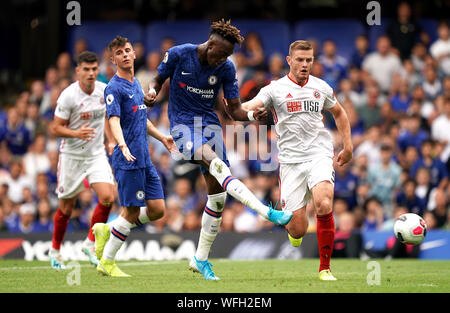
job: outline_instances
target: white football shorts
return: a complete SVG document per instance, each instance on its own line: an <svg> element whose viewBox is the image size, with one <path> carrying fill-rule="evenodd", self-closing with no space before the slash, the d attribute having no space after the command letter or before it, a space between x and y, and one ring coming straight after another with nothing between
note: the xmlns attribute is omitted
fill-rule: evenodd
<svg viewBox="0 0 450 313"><path fill-rule="evenodd" d="M59 158L57 175L58 179L58 184L56 190L59 199L60 198L69 199L74 197L84 189L84 179L87 179L90 185L94 183L104 182L105 183L114 184L114 180L111 168L106 155L102 154L96 157L84 159L83 160L71 157L64 153L60 153Z"/></svg>
<svg viewBox="0 0 450 313"><path fill-rule="evenodd" d="M283 211L295 211L306 206L311 199L311 189L317 184L323 181L329 181L334 185L335 174L333 166L333 162L332 158L326 157L322 157L318 159L300 163L281 163L279 172L280 198L281 206Z"/></svg>

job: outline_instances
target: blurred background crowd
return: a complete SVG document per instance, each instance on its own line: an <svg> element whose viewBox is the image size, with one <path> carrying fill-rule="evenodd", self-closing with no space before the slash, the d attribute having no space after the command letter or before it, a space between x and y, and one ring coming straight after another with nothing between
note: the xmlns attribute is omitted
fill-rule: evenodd
<svg viewBox="0 0 450 313"><path fill-rule="evenodd" d="M400 3L396 8L396 14L383 34L378 37L372 50L366 35L355 36L352 56L342 57L336 43L340 38L333 38L320 42L312 38L296 38L309 40L314 44L315 59L311 74L324 80L333 87L338 100L346 110L351 124L354 147L354 157L351 163L342 167L336 166L334 212L337 224L336 241L360 230L391 230L396 217L402 213L411 212L418 214L426 220L429 229L450 229L449 197L450 186L448 182L450 147L450 34L448 21L438 21L436 31L439 37L434 40L414 22L411 7L408 3ZM73 48L73 53L61 52L40 78L29 81L22 90L15 90L13 100L0 107L0 231L19 233L49 232L53 231L53 215L59 205L55 190L57 182L58 152L60 139L48 134L47 127L52 120L58 97L62 90L75 80L74 61L79 53L89 49L87 41L79 38ZM163 218L144 227L147 232L175 232L200 229L201 215L206 202L206 185L198 166L175 158L167 152L159 142L150 137L149 146L153 161L160 175L166 196L167 212ZM284 55L275 53L267 55L261 40L262 34L256 31L243 34L246 39L230 58L235 63L242 102L251 99L272 80L282 78L288 70ZM270 158L250 160L249 155L260 147L251 144L247 135L245 144L239 145L224 133L232 173L243 181L263 202L275 204L280 209L277 167L270 171L263 171L261 167L268 162L277 162L276 137L273 126L273 119L269 118L267 129ZM248 208L228 197L223 216L222 231L250 232L283 230L263 220ZM159 50L149 51L139 42L134 43L136 54L135 73L144 89L155 74L163 55L172 45L184 43L168 37L161 41ZM80 194L67 231L87 230L92 212L97 202L95 194L86 183L85 188ZM167 114L168 86L164 87L158 104L148 111L149 119L164 133L169 134L169 124ZM100 55L100 80L107 83L116 72L106 51ZM324 122L334 135L336 152L341 149L341 141L332 117L324 111ZM226 117L219 95L216 110L224 126L241 124ZM315 217L311 207L307 207L310 231L315 231ZM117 196L110 218L115 218L120 210Z"/></svg>

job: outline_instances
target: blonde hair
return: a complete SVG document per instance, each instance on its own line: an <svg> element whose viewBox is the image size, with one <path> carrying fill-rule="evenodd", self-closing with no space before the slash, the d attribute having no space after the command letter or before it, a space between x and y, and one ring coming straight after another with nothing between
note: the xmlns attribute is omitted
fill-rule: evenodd
<svg viewBox="0 0 450 313"><path fill-rule="evenodd" d="M308 41L302 40L299 40L292 42L289 48L289 55L291 56L293 51L296 50L312 50L313 48L310 42Z"/></svg>

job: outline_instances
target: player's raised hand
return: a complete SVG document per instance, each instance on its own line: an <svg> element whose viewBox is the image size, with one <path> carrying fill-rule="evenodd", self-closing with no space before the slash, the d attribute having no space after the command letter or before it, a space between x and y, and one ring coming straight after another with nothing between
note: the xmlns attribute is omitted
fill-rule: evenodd
<svg viewBox="0 0 450 313"><path fill-rule="evenodd" d="M131 153L127 145L123 144L118 146L120 148L122 153L126 160L130 162L134 162L136 159Z"/></svg>
<svg viewBox="0 0 450 313"><path fill-rule="evenodd" d="M348 150L344 149L345 150L340 151L339 155L338 153L337 159L336 161L339 166L342 166L349 162L352 158L353 152L352 154L352 150Z"/></svg>
<svg viewBox="0 0 450 313"><path fill-rule="evenodd" d="M91 141L93 140L96 134L95 135L95 130L94 128L90 128L88 127L89 123L90 122L83 124L77 131L76 137L82 139L82 140Z"/></svg>

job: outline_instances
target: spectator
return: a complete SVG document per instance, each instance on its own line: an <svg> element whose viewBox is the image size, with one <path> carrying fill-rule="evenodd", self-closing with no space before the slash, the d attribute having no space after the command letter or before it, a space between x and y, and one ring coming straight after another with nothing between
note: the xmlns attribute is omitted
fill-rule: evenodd
<svg viewBox="0 0 450 313"><path fill-rule="evenodd" d="M362 64L362 69L374 79L377 83L381 91L386 94L388 93L391 87L394 74L400 72L402 68L401 62L399 57L391 52L390 51L391 47L391 43L388 37L384 36L380 36L377 41L377 50L367 55Z"/></svg>
<svg viewBox="0 0 450 313"><path fill-rule="evenodd" d="M136 57L134 61L135 73L138 73L141 69L145 68L147 60L146 61L145 47L142 42L136 42L134 43L133 44L133 48L135 52L135 55ZM145 85L140 84L143 86Z"/></svg>
<svg viewBox="0 0 450 313"><path fill-rule="evenodd" d="M411 59L405 59L403 62L403 66L400 72L400 78L408 81L408 84L409 88L408 92L411 92L414 87L414 86L419 85L422 79L421 76L416 70Z"/></svg>
<svg viewBox="0 0 450 313"><path fill-rule="evenodd" d="M450 149L450 130L449 132L450 126L450 96L449 98L445 98L444 102L444 106L442 111L440 115L432 123L431 128L431 134L432 138L443 145L444 147L443 151L440 154L441 161L447 164L447 169L449 169Z"/></svg>
<svg viewBox="0 0 450 313"><path fill-rule="evenodd" d="M53 88L58 86L59 78L57 69L55 66L51 66L46 70L45 77L45 86L44 90L48 92L49 91Z"/></svg>
<svg viewBox="0 0 450 313"><path fill-rule="evenodd" d="M160 63L160 56L159 52L155 51L151 51L153 52L148 53L146 59L145 66L143 66L138 70L136 72L136 77L139 81L144 90L145 93L147 93L149 88L149 84L152 79L158 74L157 69Z"/></svg>
<svg viewBox="0 0 450 313"><path fill-rule="evenodd" d="M382 118L381 116L380 109L383 102L381 102L382 96L380 95L380 91L376 84L368 84L365 89L365 94L366 100L362 100L363 104L357 107L356 109L359 115L363 121L365 129L368 129L380 123Z"/></svg>
<svg viewBox="0 0 450 313"><path fill-rule="evenodd" d="M383 210L383 207L380 201L375 197L369 197L365 202L363 207L365 214L362 227L363 230L381 230L382 227L385 221Z"/></svg>
<svg viewBox="0 0 450 313"><path fill-rule="evenodd" d="M253 77L244 83L240 89L240 94L242 102L248 101L252 99L257 95L261 88L262 88L270 83L267 77L267 71L266 66L261 65L254 68Z"/></svg>
<svg viewBox="0 0 450 313"><path fill-rule="evenodd" d="M411 8L409 2L403 1L398 5L397 10L397 18L390 23L387 28L386 32L391 40L393 46L398 52L402 59L404 59L408 57L415 42L420 38L426 43L428 43L429 39L428 35L422 31L420 26L413 18L411 12Z"/></svg>
<svg viewBox="0 0 450 313"><path fill-rule="evenodd" d="M426 46L421 42L416 42L412 50L411 57L410 57L413 64L415 70L420 73L423 73L424 67L425 69L428 54Z"/></svg>
<svg viewBox="0 0 450 313"><path fill-rule="evenodd" d="M412 99L411 95L409 91L409 81L406 79L400 79L398 89L395 94L391 97L390 101L392 106L392 109L397 113L406 114L406 112Z"/></svg>
<svg viewBox="0 0 450 313"><path fill-rule="evenodd" d="M21 159L13 159L10 165L10 176L7 181L8 187L8 197L13 203L17 204L22 203L24 199L23 194L23 189L26 187L31 188L33 185L33 181L27 176L23 173L23 167Z"/></svg>
<svg viewBox="0 0 450 313"><path fill-rule="evenodd" d="M3 140L5 141L8 148L13 155L21 156L25 154L31 142L31 138L30 133L23 123L20 116L19 117L18 111L14 106L8 110L8 117L6 127L3 131ZM2 137L0 134L0 139Z"/></svg>
<svg viewBox="0 0 450 313"><path fill-rule="evenodd" d="M411 177L415 177L419 168L424 168L428 169L431 176L430 182L432 187L438 187L444 189L446 188L448 181L448 172L446 167L444 163L438 158L434 157L435 153L433 146L433 141L429 140L424 140L421 145L421 155L418 159L413 165L410 172Z"/></svg>
<svg viewBox="0 0 450 313"><path fill-rule="evenodd" d="M167 215L167 219L166 224L169 230L177 232L182 230L182 229L184 222L184 216L182 212L182 205L178 200L172 199L168 199L167 202L167 209L166 207ZM160 228L161 230L161 225Z"/></svg>
<svg viewBox="0 0 450 313"><path fill-rule="evenodd" d="M395 204L401 207L406 207L409 213L414 213L422 216L426 206L426 201L416 195L416 187L417 185L415 180L410 178L405 182L403 184L403 189L397 194Z"/></svg>
<svg viewBox="0 0 450 313"><path fill-rule="evenodd" d="M337 222L337 228L335 233L335 237L333 253L332 257L339 258L339 257L348 258L359 258L362 250L362 237L359 231L355 226L355 215L351 212L344 212L339 215Z"/></svg>
<svg viewBox="0 0 450 313"><path fill-rule="evenodd" d="M337 89L338 83L339 81L347 76L347 72L346 69L347 65L347 61L341 56L337 54L335 42L331 40L327 40L323 42L322 50L322 54L319 58L319 61L322 65L324 70L323 77L322 77L333 89Z"/></svg>
<svg viewBox="0 0 450 313"><path fill-rule="evenodd" d="M6 224L5 219L5 215L3 209L3 204L4 203L0 202L0 233L7 232L9 230Z"/></svg>
<svg viewBox="0 0 450 313"><path fill-rule="evenodd" d="M369 196L378 197L379 202L383 205L384 211L384 215L388 218L392 216L392 205L394 198L394 196L400 186L401 167L396 162L392 160L393 151L391 146L387 145L382 145L380 154L381 162L369 165L368 174L368 181L371 187L370 189Z"/></svg>
<svg viewBox="0 0 450 313"><path fill-rule="evenodd" d="M261 38L257 32L252 31L246 34L242 49L239 49L238 53L242 53L244 57L244 64L250 68L254 68L260 66L264 66L265 61L265 57L264 50L262 44Z"/></svg>
<svg viewBox="0 0 450 313"><path fill-rule="evenodd" d="M419 152L421 147L422 142L428 139L428 135L426 131L420 128L421 120L420 116L416 115L413 115L406 118L405 128L401 129L400 132L397 143L402 152L405 152L407 147L414 146Z"/></svg>
<svg viewBox="0 0 450 313"><path fill-rule="evenodd" d="M351 56L350 63L351 66L354 66L361 70L362 63L364 59L367 55L369 52L369 42L367 36L363 35L357 35L355 39L355 49Z"/></svg>
<svg viewBox="0 0 450 313"><path fill-rule="evenodd" d="M425 79L422 85L424 91L426 96L426 99L430 101L434 101L439 94L441 94L442 90L442 85L440 81L434 68L429 66L424 69L424 75Z"/></svg>
<svg viewBox="0 0 450 313"><path fill-rule="evenodd" d="M27 102L36 103L39 107L43 104L41 103L47 101L43 98L45 98L47 94L45 87L44 81L40 80L34 80L31 85L29 98L25 103ZM18 103L21 100L19 99Z"/></svg>
<svg viewBox="0 0 450 313"><path fill-rule="evenodd" d="M437 30L438 34L438 38L430 47L430 53L433 58L436 59L439 65L439 68L445 75L450 76L450 36L449 25L445 20L439 23Z"/></svg>
<svg viewBox="0 0 450 313"><path fill-rule="evenodd" d="M415 192L415 193L424 203L424 210L426 206L426 205L429 201L430 194L432 190L432 187L430 181L430 172L427 168L423 167L422 167L417 170L417 172L415 178L417 185Z"/></svg>
<svg viewBox="0 0 450 313"><path fill-rule="evenodd" d="M276 80L281 78L287 74L287 70L285 66L285 60L282 55L278 53L275 53L270 56L269 61L269 72L270 80Z"/></svg>
<svg viewBox="0 0 450 313"><path fill-rule="evenodd" d="M53 227L52 212L49 201L46 198L39 200L37 204L37 209L38 217L36 221L35 222L35 227L34 231L37 232L51 232L53 231Z"/></svg>
<svg viewBox="0 0 450 313"><path fill-rule="evenodd" d="M25 172L34 182L38 173L44 173L48 171L50 167L50 162L47 154L45 150L46 148L46 139L44 135L40 133L30 147L28 151L24 156L23 161Z"/></svg>
<svg viewBox="0 0 450 313"><path fill-rule="evenodd" d="M342 166L334 165L335 171L335 198L339 198L345 201L348 207L352 210L357 204L356 199L356 189L358 185L358 177L353 174L350 170L350 164L348 163Z"/></svg>
<svg viewBox="0 0 450 313"><path fill-rule="evenodd" d="M8 230L12 233L17 233L28 234L36 231L35 223L36 205L33 203L25 203L19 206L19 219L15 226Z"/></svg>
<svg viewBox="0 0 450 313"><path fill-rule="evenodd" d="M188 179L184 178L177 178L174 183L174 193L170 198L179 202L183 215L187 214L188 212L196 209L196 205L198 200L196 196L192 191L191 183Z"/></svg>
<svg viewBox="0 0 450 313"><path fill-rule="evenodd" d="M58 77L61 79L65 78L71 81L73 80L74 72L74 70L72 60L70 54L67 52L63 52L61 53L60 53L57 59L56 66L58 73Z"/></svg>
<svg viewBox="0 0 450 313"><path fill-rule="evenodd" d="M346 78L340 80L339 87L339 92L336 96L339 102L339 103L343 104L347 101L350 101L351 105L355 107L360 107L361 105L362 100L360 94L353 89L352 86L350 79ZM353 127L352 130L353 132Z"/></svg>
<svg viewBox="0 0 450 313"><path fill-rule="evenodd" d="M435 193L434 194L433 193L435 206L434 206L433 210L430 211L433 215L435 219L436 223L436 228L443 228L446 224L450 214L449 207L449 203L448 198L449 196L444 190L440 189L436 189Z"/></svg>
<svg viewBox="0 0 450 313"><path fill-rule="evenodd" d="M378 163L380 160L380 142L381 132L380 128L376 126L372 126L365 132L363 142L356 148L354 153L357 161L359 160L361 156L365 156L367 160L367 165L372 164Z"/></svg>

